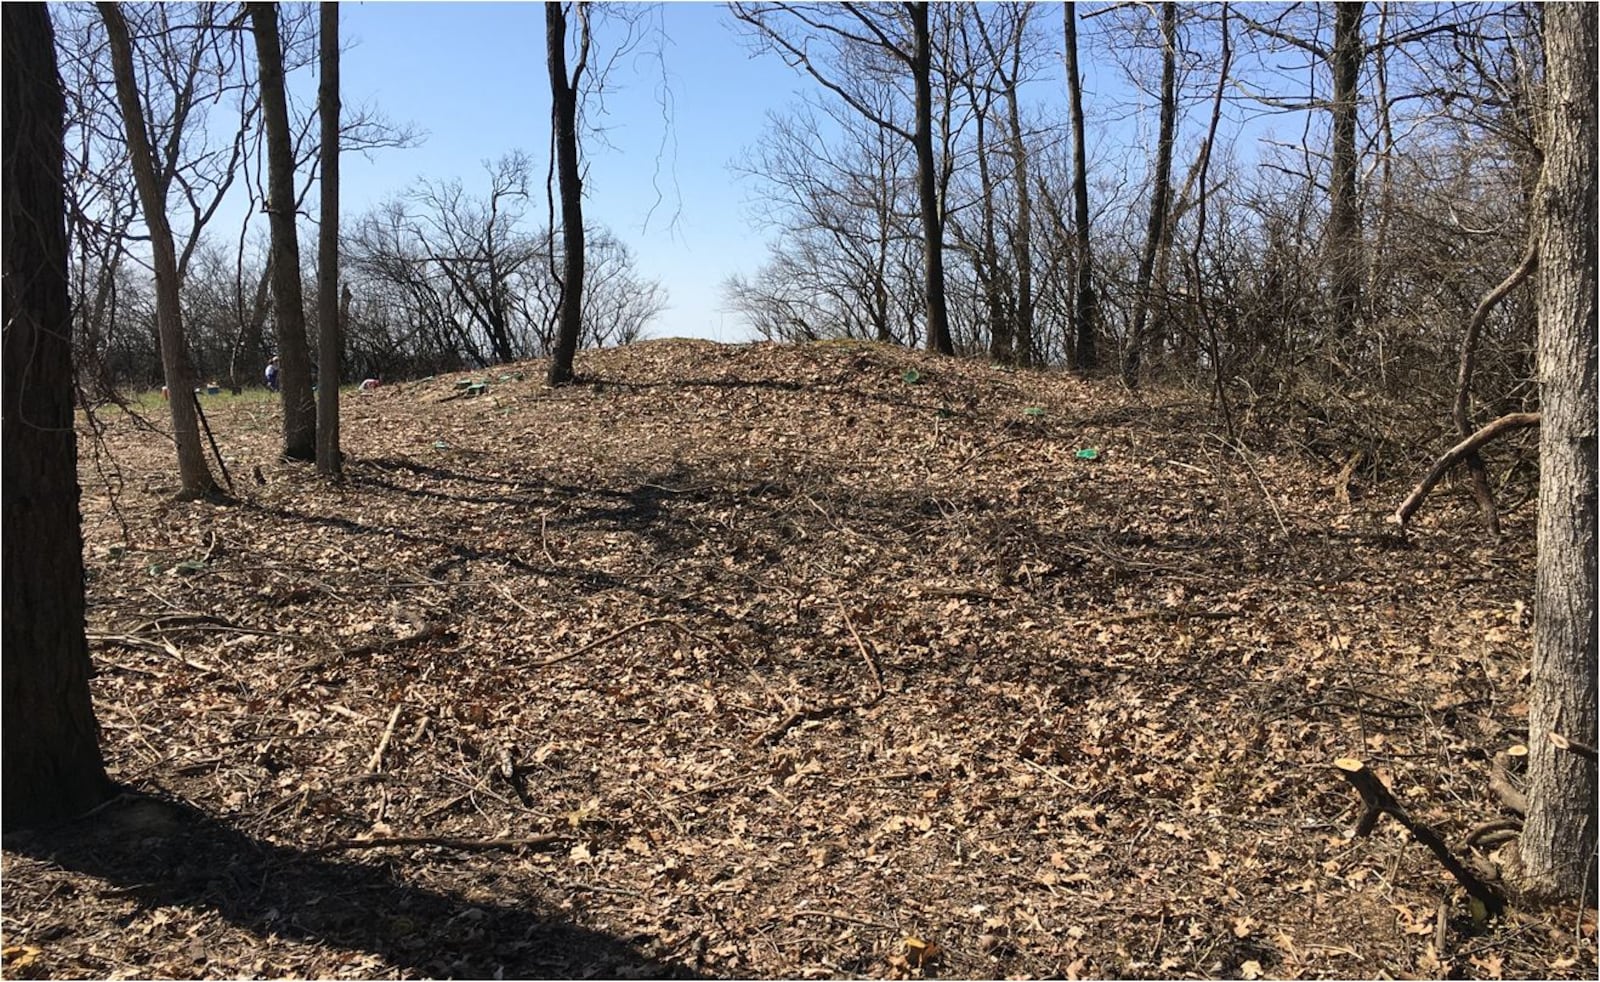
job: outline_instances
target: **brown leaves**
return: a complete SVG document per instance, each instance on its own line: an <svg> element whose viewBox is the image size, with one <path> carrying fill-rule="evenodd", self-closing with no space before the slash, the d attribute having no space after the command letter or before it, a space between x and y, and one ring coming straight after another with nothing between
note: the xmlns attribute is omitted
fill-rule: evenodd
<svg viewBox="0 0 1600 982"><path fill-rule="evenodd" d="M657 342L584 356L579 368L603 387L496 383L491 398L435 403L451 380L413 383L347 407L348 486L335 491L276 459L272 414L215 414L223 449L271 478L230 510L125 493L126 544L88 470L85 501L95 630L118 634L167 613L216 613L246 632L173 621L144 648L97 642L97 705L114 774L160 786L270 842L315 843L419 831L471 841L561 832L558 851L392 848L351 855L444 897L500 897L650 950L650 957L713 976L1398 976L1423 972L1426 943L1390 905L1431 911L1439 879L1414 849L1344 841L1349 796L1326 783L1325 760L1357 751L1397 783L1465 813L1483 802L1484 748L1504 745L1526 647L1524 551L1477 557L1449 530L1426 531L1409 550L1378 548L1299 457L1219 450L1176 392L1136 404L1117 387L1054 374L1009 372L877 345L745 346ZM363 904L326 900L392 946L378 953L274 934L294 911L254 926L211 924L205 908L168 907L161 962L135 948L119 924L132 904L96 895L93 878L35 865L18 877L7 853L7 940L58 975L451 974L400 962L404 944L465 959L472 921L362 923ZM1531 930L1496 944L1503 974L1593 974L1593 950ZM170 465L146 433L111 427L132 488ZM508 942L496 955L510 974L619 974L623 963L538 963ZM205 966L188 959L189 928L205 921ZM1440 966L1487 974L1443 951ZM1104 452L1092 466L1072 457L1090 445ZM148 574L206 560L189 575ZM365 770L387 732L379 773Z"/></svg>

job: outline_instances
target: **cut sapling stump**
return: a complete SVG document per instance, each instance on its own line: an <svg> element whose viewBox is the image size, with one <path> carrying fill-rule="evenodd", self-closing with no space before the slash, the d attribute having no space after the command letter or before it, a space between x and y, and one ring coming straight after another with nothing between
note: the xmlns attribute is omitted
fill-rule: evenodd
<svg viewBox="0 0 1600 982"><path fill-rule="evenodd" d="M1497 915L1503 911L1506 902L1499 892L1481 879L1458 860L1439 836L1427 825L1412 818L1381 780L1358 758L1338 758L1332 764L1360 795L1364 806L1364 811L1354 831L1355 836L1363 837L1371 833L1380 817L1386 813L1392 816L1419 842L1429 849L1473 899L1480 902L1488 915Z"/></svg>

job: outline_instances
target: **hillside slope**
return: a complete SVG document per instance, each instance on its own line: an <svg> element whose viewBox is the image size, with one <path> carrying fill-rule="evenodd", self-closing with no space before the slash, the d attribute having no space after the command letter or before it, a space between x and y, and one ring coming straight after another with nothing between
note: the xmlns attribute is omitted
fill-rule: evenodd
<svg viewBox="0 0 1600 982"><path fill-rule="evenodd" d="M1384 820L1370 839L1348 838L1360 809L1330 761L1358 755L1459 850L1470 828L1503 815L1488 787L1490 758L1520 738L1532 575L1531 515L1512 512L1505 544L1485 544L1465 514L1441 501L1406 542L1382 525L1398 487L1347 504L1301 458L1227 446L1201 408L1172 395L944 359L877 345L739 346L664 340L579 357L583 385L548 391L536 363L475 374L488 392L461 396L452 377L393 386L345 400L349 483L334 489L275 457L275 411L243 403L212 411L240 491L237 505L172 504L167 449L123 419L109 421L106 441L124 482L115 509L90 454L83 468L97 703L115 776L198 809L84 846L6 843L6 944L37 949L30 969L55 975L585 975L1295 977L1594 975L1594 912L1529 911L1482 929L1438 863Z"/></svg>

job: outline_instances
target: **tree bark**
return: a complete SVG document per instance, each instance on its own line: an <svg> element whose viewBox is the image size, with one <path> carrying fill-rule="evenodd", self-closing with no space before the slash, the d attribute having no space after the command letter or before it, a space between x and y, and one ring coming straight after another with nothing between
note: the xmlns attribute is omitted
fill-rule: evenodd
<svg viewBox="0 0 1600 982"><path fill-rule="evenodd" d="M311 383L311 364L307 341L298 241L294 181L295 164L286 102L284 72L275 3L248 3L258 58L262 108L267 153L268 187L267 211L271 235L271 265L275 322L277 331L283 411L284 456L291 460L316 460L316 410ZM327 384L337 385L337 377L327 380Z"/></svg>
<svg viewBox="0 0 1600 982"><path fill-rule="evenodd" d="M937 166L933 149L932 126L931 51L928 2L906 3L913 30L913 49L910 64L915 92L913 144L916 156L920 214L924 239L924 292L927 350L950 356L954 351L948 320L943 255L943 237L944 221L937 188Z"/></svg>
<svg viewBox="0 0 1600 982"><path fill-rule="evenodd" d="M320 220L318 254L318 299L319 375L323 382L317 392L316 459L318 473L327 478L338 478L342 470L342 454L340 446L339 385L342 375L343 338L338 297L339 279L340 103L339 4L325 1L320 5L319 54L321 77L319 82L320 150Z"/></svg>
<svg viewBox="0 0 1600 982"><path fill-rule="evenodd" d="M1098 303L1093 283L1093 267L1090 237L1090 222L1081 74L1079 66L1076 20L1076 2L1068 2L1064 8L1065 54L1070 116L1073 144L1074 192L1074 218L1077 258L1074 312L1075 329L1074 366L1078 371L1092 371L1098 367L1097 340L1099 333Z"/></svg>
<svg viewBox="0 0 1600 982"><path fill-rule="evenodd" d="M582 26L583 35L578 63L569 77L566 58L566 15L562 2L547 2L545 6L548 68L552 95L552 126L556 151L564 250L557 338L548 375L549 385L563 385L574 378L573 363L581 330L582 298L584 283L584 233L582 209L582 179L579 167L576 126L577 106L577 84L585 65L588 40L587 24Z"/></svg>
<svg viewBox="0 0 1600 982"><path fill-rule="evenodd" d="M84 598L73 403L73 382L62 156L64 102L56 67L52 26L44 4L5 4L0 29L3 111L0 135L3 199L3 411L3 635L1 683L3 691L0 827L7 830L58 823L95 807L114 791L103 766L88 682L91 665L84 632Z"/></svg>
<svg viewBox="0 0 1600 982"><path fill-rule="evenodd" d="M1596 295L1597 119L1596 7L1577 3L1551 3L1545 7L1545 48L1548 109L1544 185L1537 217L1542 229L1539 263L1539 365L1542 419L1534 648L1530 688L1528 813L1521 844L1525 878L1534 892L1557 897L1595 896L1597 832L1595 762L1556 744L1556 736L1595 747L1597 740L1597 640Z"/></svg>
<svg viewBox="0 0 1600 982"><path fill-rule="evenodd" d="M1153 303L1153 277L1155 262L1165 237L1170 191L1170 175L1176 117L1175 71L1176 67L1176 3L1170 0L1161 6L1161 34L1163 46L1163 62L1158 142L1145 244L1139 265L1137 289L1138 299L1122 368L1123 381L1131 388L1138 386L1150 313Z"/></svg>
<svg viewBox="0 0 1600 982"><path fill-rule="evenodd" d="M1357 130L1359 76L1365 51L1362 34L1363 2L1336 2L1334 36L1330 65L1333 83L1330 197L1326 255L1332 281L1335 340L1343 344L1354 338L1359 322L1364 268L1360 204L1357 194L1358 155Z"/></svg>
<svg viewBox="0 0 1600 982"><path fill-rule="evenodd" d="M158 337L179 468L182 498L213 496L220 491L205 459L192 393L196 377L184 334L178 260L172 232L167 218L165 190L158 176L135 74L130 35L117 3L103 2L96 5L107 30L114 79L142 213L149 235L155 282Z"/></svg>

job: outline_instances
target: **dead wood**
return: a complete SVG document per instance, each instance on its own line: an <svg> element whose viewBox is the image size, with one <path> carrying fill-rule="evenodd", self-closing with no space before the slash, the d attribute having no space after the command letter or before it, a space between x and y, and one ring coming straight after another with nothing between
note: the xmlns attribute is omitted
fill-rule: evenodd
<svg viewBox="0 0 1600 982"><path fill-rule="evenodd" d="M427 846L431 845L460 850L473 850L528 849L536 851L547 851L560 848L571 841L571 836L559 833L548 833L534 836L490 838L467 838L448 836L382 836L370 838L341 840L305 850L305 855L316 856L345 851L392 847Z"/></svg>
<svg viewBox="0 0 1600 982"><path fill-rule="evenodd" d="M367 772L374 774L381 769L383 756L391 741L399 718L406 702L403 697L395 706L390 716L379 742L367 763Z"/></svg>
<svg viewBox="0 0 1600 982"><path fill-rule="evenodd" d="M1576 740L1551 730L1547 735L1551 743L1559 749L1566 751L1585 758L1593 762L1597 760L1597 749L1587 744Z"/></svg>
<svg viewBox="0 0 1600 982"><path fill-rule="evenodd" d="M805 722L822 719L858 708L865 708L878 700L875 699L862 705L850 700L841 700L818 707L804 708L793 712L778 724L762 734L755 743L769 745L777 743L793 728Z"/></svg>
<svg viewBox="0 0 1600 982"><path fill-rule="evenodd" d="M1517 268L1483 297L1469 320L1461 346L1457 387L1452 413L1452 418L1460 437L1465 440L1471 436L1470 399L1472 380L1475 369L1477 343L1483 325L1494 308L1538 267L1539 238L1533 235ZM1463 459L1471 475L1475 496L1489 532L1497 538L1501 533L1498 511L1485 467L1476 447L1464 453Z"/></svg>
<svg viewBox="0 0 1600 982"><path fill-rule="evenodd" d="M1100 624L1124 624L1145 621L1174 621L1187 619L1208 620L1227 620L1241 616L1240 611L1208 610L1180 606L1168 608L1155 608L1106 617L1099 620Z"/></svg>
<svg viewBox="0 0 1600 982"><path fill-rule="evenodd" d="M1355 830L1355 836L1364 837L1371 833L1380 817L1386 813L1400 822L1415 839L1429 849L1446 869L1471 896L1480 901L1491 914L1497 914L1504 909L1504 898L1458 860L1439 836L1431 827L1411 817L1380 779L1357 758L1340 758L1334 761L1334 766L1359 794L1365 808Z"/></svg>
<svg viewBox="0 0 1600 982"><path fill-rule="evenodd" d="M1484 426L1441 456L1394 513L1393 520L1403 528L1429 493L1454 466L1489 442L1507 433L1540 424L1540 413L1512 413L1500 417Z"/></svg>
<svg viewBox="0 0 1600 982"><path fill-rule="evenodd" d="M1526 747L1518 745L1496 753L1491 766L1489 784L1490 789L1508 809L1523 817L1527 814L1528 806L1525 794L1512 780L1510 774L1510 763L1513 758L1526 758L1528 752Z"/></svg>
<svg viewBox="0 0 1600 982"><path fill-rule="evenodd" d="M1524 824L1520 818L1499 818L1482 823L1469 832L1464 840L1467 846L1487 850L1519 836Z"/></svg>
<svg viewBox="0 0 1600 982"><path fill-rule="evenodd" d="M680 623L674 618L657 616L642 619L567 653L547 659L537 665L541 668L548 667L574 659L614 641L630 633L643 628L656 625L667 625L687 636L721 649L743 665L743 659L727 645L696 632Z"/></svg>

